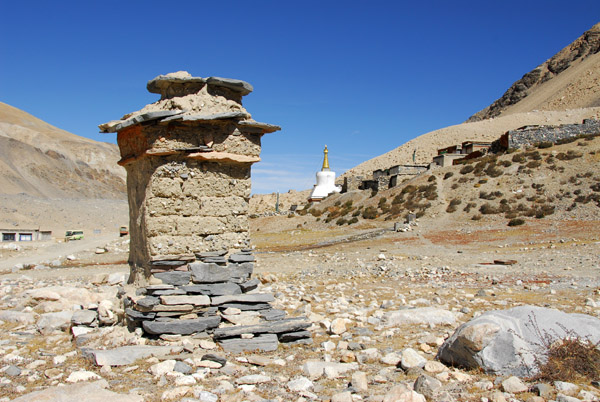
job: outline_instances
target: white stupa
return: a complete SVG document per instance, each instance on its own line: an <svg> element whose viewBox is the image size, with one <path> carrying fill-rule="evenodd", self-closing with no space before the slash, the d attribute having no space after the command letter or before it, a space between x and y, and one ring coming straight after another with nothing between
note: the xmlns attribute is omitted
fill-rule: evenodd
<svg viewBox="0 0 600 402"><path fill-rule="evenodd" d="M323 165L321 171L317 172L316 177L316 182L317 182L312 191L309 198L309 202L319 202L330 194L333 193L337 193L341 192L341 187L335 185L335 172L331 171L329 167L327 146L325 144Z"/></svg>

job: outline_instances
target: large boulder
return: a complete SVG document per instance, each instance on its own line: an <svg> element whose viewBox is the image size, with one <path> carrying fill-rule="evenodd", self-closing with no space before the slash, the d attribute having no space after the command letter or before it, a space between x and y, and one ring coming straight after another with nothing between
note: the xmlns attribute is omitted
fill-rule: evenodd
<svg viewBox="0 0 600 402"><path fill-rule="evenodd" d="M537 373L537 362L544 359L546 346L557 339L573 336L577 336L584 340L588 339L592 342L600 342L600 319L588 315L578 314L568 314L558 310L527 305L506 310L490 311L460 326L450 338L443 344L438 353L438 359L444 363L470 369L481 368L486 372L501 375L527 376Z"/></svg>

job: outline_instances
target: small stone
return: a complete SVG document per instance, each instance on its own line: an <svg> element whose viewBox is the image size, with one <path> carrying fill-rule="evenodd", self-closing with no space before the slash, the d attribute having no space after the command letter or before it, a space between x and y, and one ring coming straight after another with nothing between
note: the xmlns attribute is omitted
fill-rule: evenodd
<svg viewBox="0 0 600 402"><path fill-rule="evenodd" d="M368 384L367 375L366 373L361 371L357 371L352 374L352 378L351 383L353 388L357 390L359 392L367 392L368 390Z"/></svg>
<svg viewBox="0 0 600 402"><path fill-rule="evenodd" d="M502 389L506 392L514 394L518 393L527 392L528 388L517 376L512 376L502 382Z"/></svg>
<svg viewBox="0 0 600 402"><path fill-rule="evenodd" d="M314 386L313 382L311 381L307 378L303 376L300 377L295 379L288 382L286 386L290 391L295 392L310 391Z"/></svg>
<svg viewBox="0 0 600 402"><path fill-rule="evenodd" d="M94 373L89 371L81 370L73 372L67 377L66 382L73 383L84 381L96 380L101 379L101 377Z"/></svg>
<svg viewBox="0 0 600 402"><path fill-rule="evenodd" d="M5 374L8 376L15 377L20 375L22 371L21 370L20 368L14 365L10 365L4 370L4 374Z"/></svg>
<svg viewBox="0 0 600 402"><path fill-rule="evenodd" d="M188 374L192 372L193 370L191 366L183 362L179 361L177 361L173 368L174 373L175 372L179 372L184 374Z"/></svg>
<svg viewBox="0 0 600 402"><path fill-rule="evenodd" d="M578 394L580 387L572 383L560 381L554 381L554 386L557 392L561 393L568 396L574 396Z"/></svg>
<svg viewBox="0 0 600 402"><path fill-rule="evenodd" d="M427 361L424 366L424 371L428 373L436 374L445 371L449 370L448 369L445 365L437 361Z"/></svg>
<svg viewBox="0 0 600 402"><path fill-rule="evenodd" d="M269 382L271 381L271 377L265 375L257 374L252 374L254 375L249 375L238 378L235 382L238 384L245 385L251 385Z"/></svg>
<svg viewBox="0 0 600 402"><path fill-rule="evenodd" d="M165 374L173 371L175 366L177 362L174 360L166 360L164 361L153 365L149 368L149 372L155 376L155 377L159 377Z"/></svg>
<svg viewBox="0 0 600 402"><path fill-rule="evenodd" d="M381 358L381 363L392 366L397 366L401 361L402 357L398 353L394 352L390 352Z"/></svg>
<svg viewBox="0 0 600 402"><path fill-rule="evenodd" d="M353 402L353 400L351 392L347 391L339 393L332 395L331 402Z"/></svg>
<svg viewBox="0 0 600 402"><path fill-rule="evenodd" d="M416 379L414 386L414 390L424 395L430 399L434 399L436 393L440 391L442 387L442 383L438 380L434 378L427 375L421 375Z"/></svg>
<svg viewBox="0 0 600 402"><path fill-rule="evenodd" d="M411 348L407 348L402 351L401 367L405 370L416 367L423 368L427 361L424 357L421 356L418 352Z"/></svg>

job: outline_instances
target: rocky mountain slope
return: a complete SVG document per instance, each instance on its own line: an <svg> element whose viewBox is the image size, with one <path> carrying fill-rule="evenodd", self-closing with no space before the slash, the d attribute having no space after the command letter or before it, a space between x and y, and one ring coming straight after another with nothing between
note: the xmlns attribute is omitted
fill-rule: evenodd
<svg viewBox="0 0 600 402"><path fill-rule="evenodd" d="M505 92L502 97L483 110L470 117L467 122L479 121L511 113L535 110L563 110L577 108L600 106L600 22L551 58L526 74Z"/></svg>
<svg viewBox="0 0 600 402"><path fill-rule="evenodd" d="M437 154L437 149L470 140L481 141L491 141L496 139L506 131L526 125L551 125L573 123L580 123L584 118L600 118L600 22L568 46L532 71L524 75L522 79L513 84L502 97L486 108L469 118L466 123L436 130L422 135L384 154L364 162L344 173L339 179L352 175L360 175L369 178L374 170L385 169L398 164L410 164L415 150L417 163L430 163L433 156Z"/></svg>
<svg viewBox="0 0 600 402"><path fill-rule="evenodd" d="M44 198L125 199L125 170L116 164L120 156L116 145L98 142L69 133L48 124L21 110L0 102L0 193L10 195L23 193L31 196Z"/></svg>

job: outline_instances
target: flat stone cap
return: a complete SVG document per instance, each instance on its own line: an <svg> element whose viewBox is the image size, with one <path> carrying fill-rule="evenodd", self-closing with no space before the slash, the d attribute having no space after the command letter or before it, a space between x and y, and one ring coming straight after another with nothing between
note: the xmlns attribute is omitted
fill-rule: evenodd
<svg viewBox="0 0 600 402"><path fill-rule="evenodd" d="M147 90L152 93L163 94L167 93L172 86L189 87L189 93L195 93L198 89L206 84L213 86L217 86L224 87L239 93L243 96L248 94L253 91L252 85L244 81L218 77L210 77L206 78L198 77L192 77L187 71L178 71L180 72L171 73L164 75L160 75L147 82Z"/></svg>

